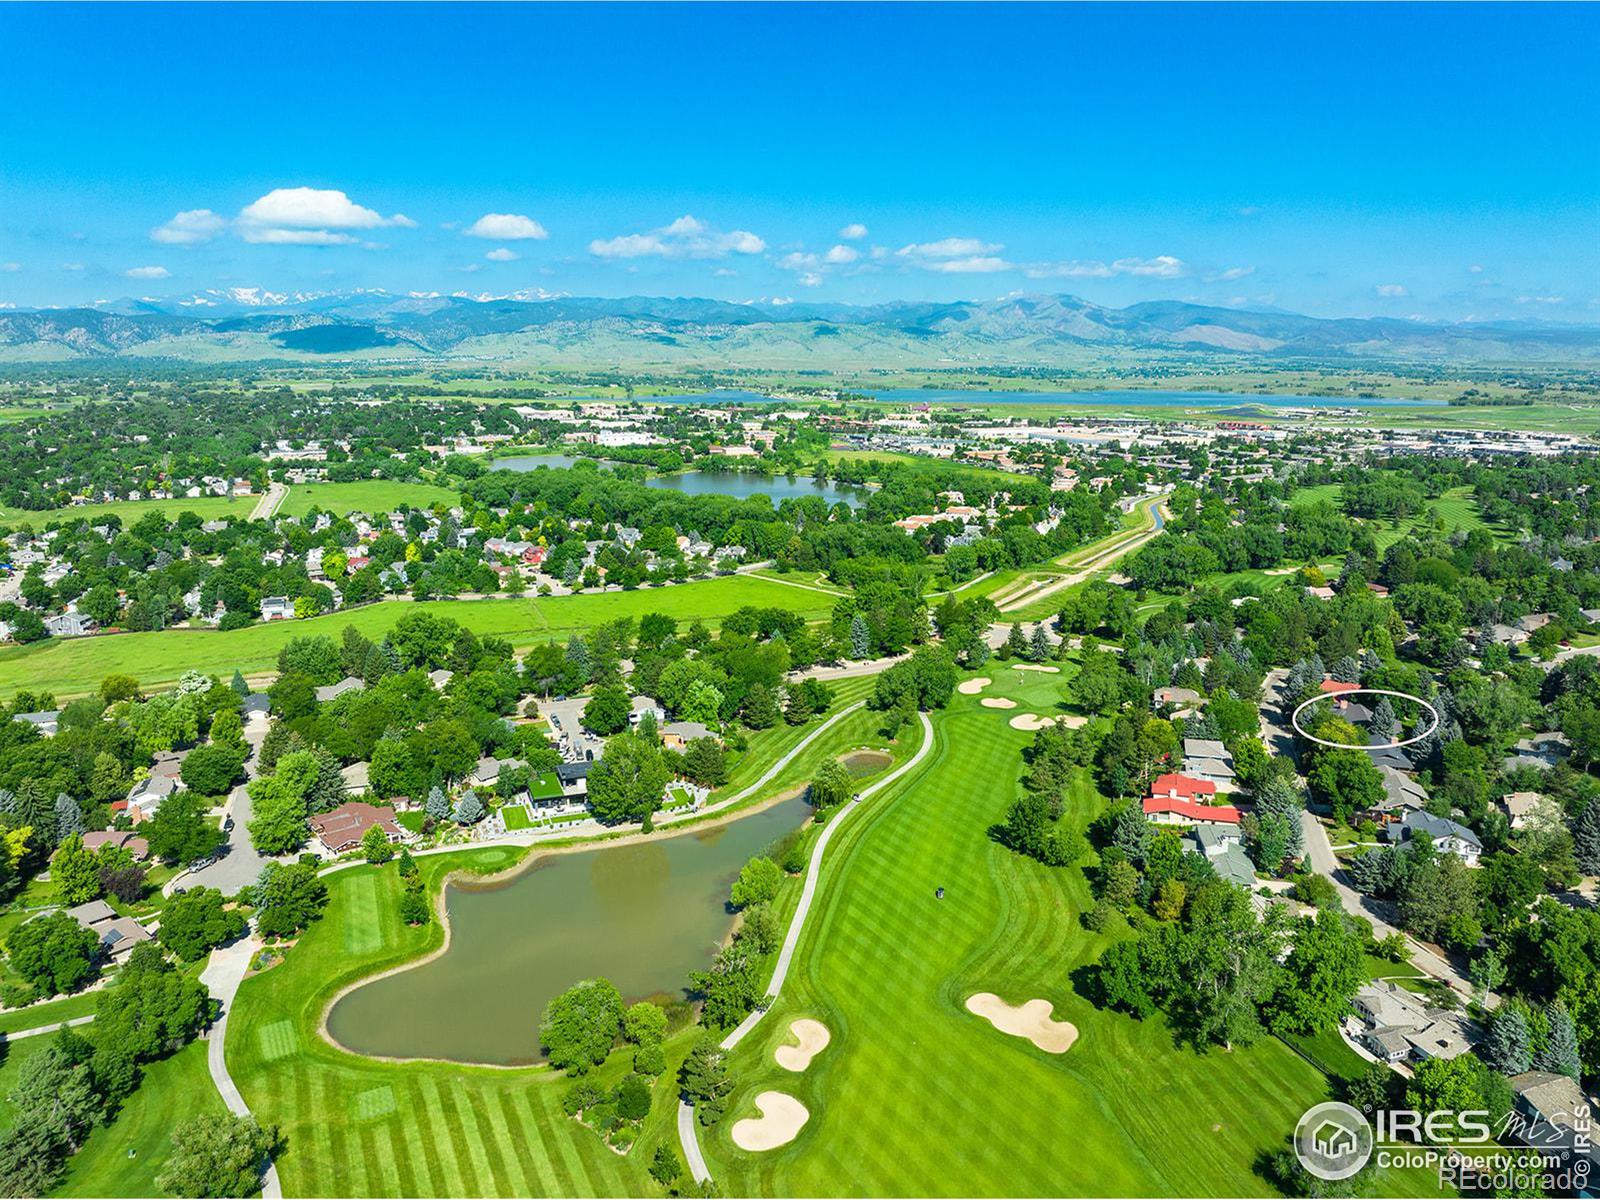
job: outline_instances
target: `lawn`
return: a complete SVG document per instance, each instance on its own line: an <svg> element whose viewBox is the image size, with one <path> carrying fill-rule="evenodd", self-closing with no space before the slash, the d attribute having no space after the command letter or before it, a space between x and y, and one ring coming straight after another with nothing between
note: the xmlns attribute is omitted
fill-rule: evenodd
<svg viewBox="0 0 1600 1200"><path fill-rule="evenodd" d="M658 611L687 623L699 618L710 625L746 605L787 609L813 621L831 613L834 597L748 576L726 576L667 587L534 599L447 600L426 602L386 601L312 619L259 624L235 631L173 630L56 640L0 650L0 697L25 689L48 688L60 698L90 692L110 673L129 673L147 687L175 682L185 670L196 669L228 679L236 668L248 673L274 670L278 650L291 639L319 633L337 638L345 625L353 625L371 638L380 638L404 613L419 608L456 620L481 635L493 634L509 638L519 647L546 640L565 641L570 635L618 618Z"/></svg>
<svg viewBox="0 0 1600 1200"><path fill-rule="evenodd" d="M1259 1154L1281 1148L1303 1109L1330 1096L1327 1077L1278 1041L1204 1054L1177 1047L1164 1024L1097 1010L1075 992L1070 972L1096 958L1108 941L1077 923L1090 892L1081 869L1047 869L1000 848L986 833L1014 797L1026 735L1009 729L1010 712L981 708L976 697L959 696L936 720L935 746L924 766L872 802L830 849L817 897L785 990L770 1015L732 1055L737 1082L727 1120L701 1138L720 1190L729 1195L1248 1195L1272 1190L1252 1167ZM967 995L992 990L1014 1003L1046 996L1083 1034L1069 1053L1053 1057L998 1032L963 1009ZM734 1120L754 1113L753 1096L766 1088L789 1092L809 1108L812 1119L793 1144L759 1156L740 1152L727 1135ZM791 1019L818 1017L834 1038L805 1074L783 1072L771 1059ZM1019 712L1049 710L1059 689L1054 677L985 668L995 683L983 694L1015 697ZM1071 819L1083 823L1103 805L1085 775L1070 795ZM1420 1180L1385 1177L1380 1191L1409 1192Z"/></svg>
<svg viewBox="0 0 1600 1200"><path fill-rule="evenodd" d="M428 484L383 480L357 482L292 485L278 512L282 515L301 518L316 507L340 516L355 511L373 514L393 511L403 504L413 508L428 508L437 502L452 506L461 502L458 490Z"/></svg>
<svg viewBox="0 0 1600 1200"><path fill-rule="evenodd" d="M512 831L533 828L533 822L527 808L521 804L512 804L502 806L499 811L507 831Z"/></svg>
<svg viewBox="0 0 1600 1200"><path fill-rule="evenodd" d="M529 782L528 791L531 798L537 800L553 798L562 794L562 787L559 777L555 771L546 771L532 777Z"/></svg>
<svg viewBox="0 0 1600 1200"><path fill-rule="evenodd" d="M0 523L13 525L28 524L39 530L51 523L58 524L81 518L93 521L110 514L116 514L127 528L152 511L174 519L186 511L205 519L232 517L247 520L259 500L259 496L227 497L205 496L167 500L118 501L70 506L47 510L24 510L0 505Z"/></svg>
<svg viewBox="0 0 1600 1200"><path fill-rule="evenodd" d="M437 923L413 930L397 918L399 891L396 867L380 868L364 866L327 876L331 900L325 915L291 949L282 964L243 983L229 1024L227 1049L229 1068L254 1113L281 1126L288 1142L278 1164L286 1195L346 1196L405 1195L504 1196L657 1194L644 1169L656 1143L668 1135L673 1104L669 1083L661 1084L645 1135L626 1158L615 1154L591 1131L565 1116L559 1104L566 1080L544 1068L504 1070L437 1063L400 1064L365 1058L335 1049L316 1032L323 1009L338 988L359 977L437 947L442 933ZM465 866L492 871L512 864L518 853L503 847L417 859L434 889L445 871ZM355 890L371 894L376 880L377 927L351 925L357 914L374 910L351 902ZM527 1014L531 1030L539 1015Z"/></svg>

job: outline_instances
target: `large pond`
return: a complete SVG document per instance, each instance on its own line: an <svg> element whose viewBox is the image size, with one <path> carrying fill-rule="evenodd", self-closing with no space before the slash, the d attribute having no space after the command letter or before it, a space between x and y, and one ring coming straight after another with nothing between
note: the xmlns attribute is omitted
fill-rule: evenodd
<svg viewBox="0 0 1600 1200"><path fill-rule="evenodd" d="M870 492L864 489L829 482L820 484L808 476L798 476L792 481L784 477L770 477L752 473L690 470L676 474L651 477L645 482L648 487L678 491L692 495L717 494L742 499L761 494L776 503L789 498L819 497L829 504L842 503L858 508ZM543 467L562 468L570 467L581 461L597 461L556 453L542 453L495 459L493 469L527 472Z"/></svg>
<svg viewBox="0 0 1600 1200"><path fill-rule="evenodd" d="M733 924L726 907L729 886L746 860L802 825L812 809L796 797L716 827L619 846L541 856L524 872L498 883L455 882L444 893L452 939L445 953L419 966L362 985L339 1000L328 1017L329 1032L340 1045L365 1054L499 1064L527 1063L538 1060L537 1029L546 1001L581 980L602 976L614 982L628 1001L665 992L681 994L690 971L706 966Z"/></svg>

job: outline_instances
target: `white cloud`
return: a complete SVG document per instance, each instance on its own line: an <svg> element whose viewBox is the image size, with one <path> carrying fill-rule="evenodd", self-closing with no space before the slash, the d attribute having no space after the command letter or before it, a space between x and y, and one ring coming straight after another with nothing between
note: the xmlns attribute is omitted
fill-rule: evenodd
<svg viewBox="0 0 1600 1200"><path fill-rule="evenodd" d="M1226 269L1206 277L1206 282L1213 282L1234 281L1245 278L1253 274L1257 268L1253 266L1240 266Z"/></svg>
<svg viewBox="0 0 1600 1200"><path fill-rule="evenodd" d="M1470 273L1477 274L1481 274L1485 268L1480 264L1471 264L1468 269Z"/></svg>
<svg viewBox="0 0 1600 1200"><path fill-rule="evenodd" d="M85 270L85 264L82 262L65 262L61 264L61 270L72 272L80 272Z"/></svg>
<svg viewBox="0 0 1600 1200"><path fill-rule="evenodd" d="M818 264L818 259L816 255L807 252L795 251L783 256L777 260L777 265L781 268L789 270L795 270L814 269Z"/></svg>
<svg viewBox="0 0 1600 1200"><path fill-rule="evenodd" d="M21 272L22 268L22 264L18 262L7 262L0 265L0 272L11 273Z"/></svg>
<svg viewBox="0 0 1600 1200"><path fill-rule="evenodd" d="M741 230L720 232L691 215L684 215L664 227L642 234L627 234L608 239L596 239L589 244L589 252L596 257L610 259L633 259L647 257L682 259L721 259L731 254L746 255L760 254L768 248L765 241L752 232Z"/></svg>
<svg viewBox="0 0 1600 1200"><path fill-rule="evenodd" d="M1386 298L1403 298L1409 295L1408 289L1403 285L1395 283L1377 285L1375 289L1378 296Z"/></svg>
<svg viewBox="0 0 1600 1200"><path fill-rule="evenodd" d="M1259 215L1262 211L1259 205L1246 205L1236 209L1236 215L1242 218L1250 218Z"/></svg>
<svg viewBox="0 0 1600 1200"><path fill-rule="evenodd" d="M156 265L131 268L123 273L127 278L142 280L152 280L168 278L171 274L166 267Z"/></svg>
<svg viewBox="0 0 1600 1200"><path fill-rule="evenodd" d="M818 286L822 283L823 278L819 273L813 272L804 272L798 276L798 282L802 285L808 287L814 287Z"/></svg>
<svg viewBox="0 0 1600 1200"><path fill-rule="evenodd" d="M859 252L853 248L842 244L838 244L832 247L823 257L824 262L835 265L844 265L856 261L859 257Z"/></svg>
<svg viewBox="0 0 1600 1200"><path fill-rule="evenodd" d="M962 258L933 260L922 264L929 270L942 273L959 274L982 274L1003 272L1014 269L1015 264L996 256L975 255Z"/></svg>
<svg viewBox="0 0 1600 1200"><path fill-rule="evenodd" d="M226 219L212 210L202 208L177 212L168 222L151 230L149 235L152 240L162 244L181 245L191 245L206 242L220 235L226 229Z"/></svg>
<svg viewBox="0 0 1600 1200"><path fill-rule="evenodd" d="M1117 260L1111 264L1112 270L1117 273L1144 277L1167 278L1178 278L1186 272L1185 264L1178 258L1168 255L1162 255L1149 259L1125 258Z"/></svg>
<svg viewBox="0 0 1600 1200"><path fill-rule="evenodd" d="M502 262L516 261L519 257L517 253L505 247L500 247L486 253L484 257L489 261Z"/></svg>
<svg viewBox="0 0 1600 1200"><path fill-rule="evenodd" d="M838 231L838 236L845 240L857 240L864 239L868 234L868 228L862 223L852 223L845 226Z"/></svg>
<svg viewBox="0 0 1600 1200"><path fill-rule="evenodd" d="M401 213L386 218L374 210L355 203L341 190L296 187L274 189L244 208L235 224L239 234L246 242L257 244L299 245L338 245L355 243L358 239L342 231L375 229L388 226L414 229L416 223Z"/></svg>
<svg viewBox="0 0 1600 1200"><path fill-rule="evenodd" d="M546 229L538 222L522 214L487 213L462 232L467 236L495 240L545 240L548 236Z"/></svg>
<svg viewBox="0 0 1600 1200"><path fill-rule="evenodd" d="M1564 297L1556 295L1523 295L1516 297L1514 302L1519 305L1531 304L1552 305L1558 305L1564 303Z"/></svg>
<svg viewBox="0 0 1600 1200"><path fill-rule="evenodd" d="M907 245L897 252L898 256L916 259L950 259L993 254L1002 249L1001 245L987 243L971 238L948 237L934 242Z"/></svg>

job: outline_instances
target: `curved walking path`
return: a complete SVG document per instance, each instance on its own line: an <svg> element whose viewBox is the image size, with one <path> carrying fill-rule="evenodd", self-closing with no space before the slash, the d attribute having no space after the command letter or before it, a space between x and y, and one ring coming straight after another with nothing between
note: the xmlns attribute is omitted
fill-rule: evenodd
<svg viewBox="0 0 1600 1200"><path fill-rule="evenodd" d="M93 1022L95 1018L94 1013L56 1023L8 1033L0 1034L0 1042L10 1042L54 1033L63 1028L80 1026Z"/></svg>
<svg viewBox="0 0 1600 1200"><path fill-rule="evenodd" d="M207 1034L207 1062L209 1073L228 1110L236 1116L248 1117L252 1114L227 1068L225 1057L227 1025L233 1001L254 954L262 946L253 934L215 950L199 978L220 1005L220 1015ZM261 1194L264 1200L281 1200L283 1194L275 1164L269 1162L262 1181Z"/></svg>
<svg viewBox="0 0 1600 1200"><path fill-rule="evenodd" d="M731 1050L751 1032L764 1016L781 991L817 890L824 853L835 832L866 799L896 782L917 766L932 748L934 737L932 724L926 712L918 712L923 731L923 742L908 760L882 779L863 790L825 826L813 849L801 895L787 932L763 1000L721 1043L722 1050ZM695 1182L703 1184L711 1178L698 1141L693 1107L680 1099L677 1121L681 1147Z"/></svg>
<svg viewBox="0 0 1600 1200"><path fill-rule="evenodd" d="M1124 530L1112 535L1085 555L1083 549L1075 553L1083 556L1069 564L1070 572L1040 586L1029 586L997 602L997 607L1001 614L1018 611L1105 570L1126 555L1138 549L1164 531L1167 513L1164 506L1172 493L1163 493L1142 506L1151 522L1150 526L1131 531Z"/></svg>

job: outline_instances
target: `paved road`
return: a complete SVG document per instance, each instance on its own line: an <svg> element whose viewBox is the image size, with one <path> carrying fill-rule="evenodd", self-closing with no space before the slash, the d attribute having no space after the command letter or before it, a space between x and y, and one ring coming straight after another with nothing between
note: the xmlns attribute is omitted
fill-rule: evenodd
<svg viewBox="0 0 1600 1200"><path fill-rule="evenodd" d="M233 818L234 824L225 843L226 852L212 865L196 872L179 875L169 882L166 889L169 895L174 888L209 887L218 889L226 896L236 895L240 889L257 881L268 858L257 853L249 839L248 826L253 814L247 786L241 785L231 790L224 807L224 814ZM244 767L247 779L254 779L258 773L259 751L271 724L265 713L253 712L245 720L244 735L249 751Z"/></svg>
<svg viewBox="0 0 1600 1200"><path fill-rule="evenodd" d="M900 662L908 660L911 656L910 651L902 654L867 660L863 660L831 666L815 666L801 671L791 672L788 677L792 680L813 679L828 681L878 674Z"/></svg>
<svg viewBox="0 0 1600 1200"><path fill-rule="evenodd" d="M88 1024L95 1020L94 1013L65 1021L4 1034L0 1034L0 1043L5 1043L53 1033L65 1026L73 1027Z"/></svg>
<svg viewBox="0 0 1600 1200"><path fill-rule="evenodd" d="M998 603L997 608L1003 613L1020 610L1105 570L1126 555L1138 549L1163 531L1165 522L1165 504L1170 494L1162 494L1145 505L1145 510L1153 521L1153 527L1138 531L1126 531L1108 536L1103 547L1082 562L1074 564L1074 570L1039 587L1031 587Z"/></svg>
<svg viewBox="0 0 1600 1200"><path fill-rule="evenodd" d="M253 934L214 951L199 979L221 1006L220 1016L206 1034L208 1067L212 1079L229 1111L237 1116L248 1117L252 1113L228 1071L225 1055L227 1026L233 1002L253 955L263 944ZM269 1163L263 1179L262 1194L264 1200L281 1200L282 1191L275 1165Z"/></svg>
<svg viewBox="0 0 1600 1200"><path fill-rule="evenodd" d="M825 850L835 833L860 806L863 801L896 782L917 766L932 748L934 737L933 725L925 712L919 712L924 740L912 757L882 779L864 789L825 826L813 849L800 899L781 948L763 1003L749 1014L721 1043L723 1050L731 1050L762 1021L771 1003L780 994L816 893ZM680 1142L696 1183L703 1183L710 1178L698 1141L692 1107L680 1100L678 1122Z"/></svg>
<svg viewBox="0 0 1600 1200"><path fill-rule="evenodd" d="M271 518L277 511L288 494L289 488L283 484L274 482L269 484L267 491L260 498L250 514L251 520L263 520Z"/></svg>

